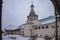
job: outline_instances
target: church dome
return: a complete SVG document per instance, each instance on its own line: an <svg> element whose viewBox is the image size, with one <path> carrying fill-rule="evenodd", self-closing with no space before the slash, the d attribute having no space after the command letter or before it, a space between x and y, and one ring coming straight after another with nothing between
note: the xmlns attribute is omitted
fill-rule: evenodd
<svg viewBox="0 0 60 40"><path fill-rule="evenodd" d="M34 8L34 5L33 4L30 6Z"/></svg>

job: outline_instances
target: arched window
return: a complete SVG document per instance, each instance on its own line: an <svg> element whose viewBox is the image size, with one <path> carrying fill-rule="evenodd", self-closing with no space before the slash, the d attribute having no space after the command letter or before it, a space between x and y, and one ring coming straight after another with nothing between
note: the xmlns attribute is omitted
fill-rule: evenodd
<svg viewBox="0 0 60 40"><path fill-rule="evenodd" d="M44 29L44 26L42 26L42 29Z"/></svg>
<svg viewBox="0 0 60 40"><path fill-rule="evenodd" d="M42 35L43 34L39 35L42 36Z"/></svg>
<svg viewBox="0 0 60 40"><path fill-rule="evenodd" d="M37 38L37 33L36 36Z"/></svg>
<svg viewBox="0 0 60 40"><path fill-rule="evenodd" d="M54 26L51 26L51 28L54 28Z"/></svg>
<svg viewBox="0 0 60 40"><path fill-rule="evenodd" d="M55 28L55 26L51 26L51 28ZM57 27L58 27L58 26L57 25Z"/></svg>
<svg viewBox="0 0 60 40"><path fill-rule="evenodd" d="M56 26L59 27L59 25Z"/></svg>
<svg viewBox="0 0 60 40"><path fill-rule="evenodd" d="M46 25L46 28L48 28L48 25Z"/></svg>
<svg viewBox="0 0 60 40"><path fill-rule="evenodd" d="M39 28L40 30L40 27Z"/></svg>
<svg viewBox="0 0 60 40"><path fill-rule="evenodd" d="M37 27L34 28L37 29Z"/></svg>

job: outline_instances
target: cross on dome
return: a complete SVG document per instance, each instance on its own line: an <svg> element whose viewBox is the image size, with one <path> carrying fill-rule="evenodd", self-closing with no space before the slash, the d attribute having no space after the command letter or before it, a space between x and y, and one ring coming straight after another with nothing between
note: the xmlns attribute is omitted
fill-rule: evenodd
<svg viewBox="0 0 60 40"><path fill-rule="evenodd" d="M34 9L33 0L32 2L31 9L33 7Z"/></svg>

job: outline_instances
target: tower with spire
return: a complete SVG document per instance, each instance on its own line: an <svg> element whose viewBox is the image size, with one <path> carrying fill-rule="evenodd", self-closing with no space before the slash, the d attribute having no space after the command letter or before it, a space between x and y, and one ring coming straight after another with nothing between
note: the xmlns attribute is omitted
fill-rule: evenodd
<svg viewBox="0 0 60 40"><path fill-rule="evenodd" d="M29 22L33 21L38 20L38 15L35 14L33 2L32 1L32 5L29 7L31 8L29 16L27 16L27 22Z"/></svg>

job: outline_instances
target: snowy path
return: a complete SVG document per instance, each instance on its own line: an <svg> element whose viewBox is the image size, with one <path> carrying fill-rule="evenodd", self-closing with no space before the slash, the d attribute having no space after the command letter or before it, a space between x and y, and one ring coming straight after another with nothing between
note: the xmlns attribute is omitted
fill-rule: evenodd
<svg viewBox="0 0 60 40"><path fill-rule="evenodd" d="M29 40L31 38L21 36L19 35L2 35L2 40ZM44 38L37 38L37 40L44 40ZM16 39L12 39L11 37L16 37ZM53 40L54 40L54 39L53 38Z"/></svg>

